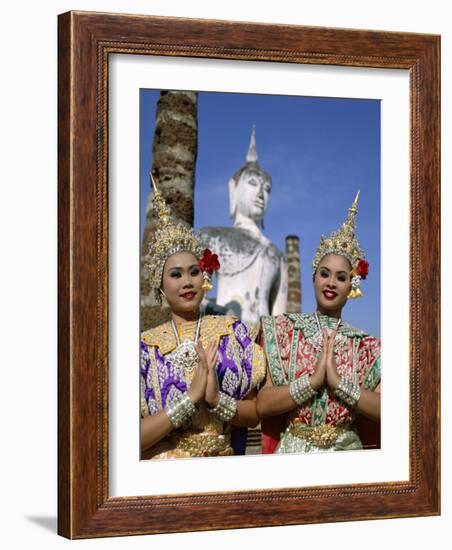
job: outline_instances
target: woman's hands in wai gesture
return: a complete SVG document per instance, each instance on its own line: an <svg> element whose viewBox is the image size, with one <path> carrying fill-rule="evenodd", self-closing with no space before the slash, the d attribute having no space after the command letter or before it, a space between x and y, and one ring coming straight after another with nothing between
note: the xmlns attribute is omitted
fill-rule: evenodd
<svg viewBox="0 0 452 550"><path fill-rule="evenodd" d="M217 405L219 397L218 383L216 374L217 352L217 344L214 340L209 342L205 350L201 342L197 343L196 348L199 359L198 365L188 391L188 395L194 404L198 404L205 401L212 409Z"/></svg>
<svg viewBox="0 0 452 550"><path fill-rule="evenodd" d="M334 346L337 329L333 330L330 336L328 336L328 331L323 328L323 347L317 368L314 373L310 377L310 383L313 389L317 391L326 383L330 388L334 390L337 388L341 378L337 370L334 355Z"/></svg>

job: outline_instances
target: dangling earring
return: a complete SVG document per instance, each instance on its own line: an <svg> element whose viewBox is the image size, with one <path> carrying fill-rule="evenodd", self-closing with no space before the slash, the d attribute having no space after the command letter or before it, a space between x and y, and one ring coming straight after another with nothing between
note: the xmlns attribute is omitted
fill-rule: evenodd
<svg viewBox="0 0 452 550"><path fill-rule="evenodd" d="M163 290L160 288L159 287L159 291L161 295L161 304L163 307L167 307L169 305L168 302L167 297Z"/></svg>
<svg viewBox="0 0 452 550"><path fill-rule="evenodd" d="M351 299L355 299L360 297L363 296L363 292L361 291L360 286L361 277L355 275L352 279L351 284L351 288L347 297Z"/></svg>
<svg viewBox="0 0 452 550"><path fill-rule="evenodd" d="M211 278L209 274L205 271L203 273L203 281L202 288L205 294L207 294L212 288Z"/></svg>
<svg viewBox="0 0 452 550"><path fill-rule="evenodd" d="M361 258L357 262L356 266L352 269L351 276L351 289L347 297L354 299L363 296L363 292L362 292L360 287L361 279L366 279L369 269L369 265L367 261Z"/></svg>

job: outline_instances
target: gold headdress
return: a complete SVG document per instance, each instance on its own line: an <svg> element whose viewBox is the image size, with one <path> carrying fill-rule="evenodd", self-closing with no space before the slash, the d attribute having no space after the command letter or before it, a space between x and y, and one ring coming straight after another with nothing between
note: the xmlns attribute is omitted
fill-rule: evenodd
<svg viewBox="0 0 452 550"><path fill-rule="evenodd" d="M360 289L360 280L366 278L368 270L368 264L364 259L364 253L359 244L355 236L355 218L357 211L357 204L360 192L358 192L352 205L349 209L347 218L340 228L336 231L332 232L328 237L322 236L312 263L313 274L315 274L319 264L324 257L329 254L334 254L346 257L349 261L352 267L352 287L348 298L357 298L363 295Z"/></svg>
<svg viewBox="0 0 452 550"><path fill-rule="evenodd" d="M154 189L153 204L153 213L157 220L157 228L150 241L148 259L146 266L148 270L151 288L153 287L156 299L160 304L160 290L164 265L167 259L172 255L178 252L185 251L191 252L199 260L203 254L204 248L201 243L195 236L192 228L185 223L174 219L171 215L170 210L163 197L159 191L151 173L151 178Z"/></svg>

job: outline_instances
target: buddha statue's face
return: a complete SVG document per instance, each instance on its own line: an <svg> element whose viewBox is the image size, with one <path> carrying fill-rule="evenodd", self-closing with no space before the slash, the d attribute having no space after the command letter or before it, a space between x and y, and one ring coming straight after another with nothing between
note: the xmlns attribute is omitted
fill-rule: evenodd
<svg viewBox="0 0 452 550"><path fill-rule="evenodd" d="M241 175L235 190L236 206L236 211L244 216L252 219L257 223L261 222L268 204L268 200L271 189L271 182L262 174L254 170L245 170Z"/></svg>

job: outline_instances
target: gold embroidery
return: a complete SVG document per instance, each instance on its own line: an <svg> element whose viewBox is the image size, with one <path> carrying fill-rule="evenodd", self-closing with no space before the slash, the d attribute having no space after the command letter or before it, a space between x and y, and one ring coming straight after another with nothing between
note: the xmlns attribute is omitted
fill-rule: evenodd
<svg viewBox="0 0 452 550"><path fill-rule="evenodd" d="M256 388L263 380L265 377L266 369L265 360L265 356L263 348L257 344L253 344L253 349L252 372L252 377L250 389Z"/></svg>
<svg viewBox="0 0 452 550"><path fill-rule="evenodd" d="M232 316L216 316L208 315L203 317L200 329L200 340L205 348L209 342L214 339L218 346L221 337L233 334L232 326L238 319ZM143 332L141 336L143 341L149 346L157 346L162 354L165 355L173 350L178 346L170 322L168 322ZM181 340L185 338L194 339L196 328L196 322L185 323L179 328Z"/></svg>
<svg viewBox="0 0 452 550"><path fill-rule="evenodd" d="M207 406L203 403L198 406L198 410L192 418L191 422L191 426L194 430L198 430L207 433L217 435L222 433L223 429L223 421L213 415L207 410Z"/></svg>
<svg viewBox="0 0 452 550"><path fill-rule="evenodd" d="M258 336L259 336L260 328L260 324L259 322L248 325L245 326L247 326L248 334L252 342L255 342Z"/></svg>
<svg viewBox="0 0 452 550"><path fill-rule="evenodd" d="M233 360L237 367L240 381L244 375L242 374L243 370L241 359L243 356L243 349L235 337L229 341L229 348L232 352L232 357L228 353L228 349L226 349L226 353L227 357Z"/></svg>
<svg viewBox="0 0 452 550"><path fill-rule="evenodd" d="M234 334L233 333L232 325L238 320L236 317L228 316L205 316L201 325L200 339L205 349L211 340L215 340L218 347L220 340L223 336Z"/></svg>
<svg viewBox="0 0 452 550"><path fill-rule="evenodd" d="M151 372L152 378L152 382L154 390L156 402L160 411L163 407L163 406L160 388L160 384L158 375L158 371L157 362L155 358L154 350L150 350L149 356L150 364L149 368Z"/></svg>
<svg viewBox="0 0 452 550"><path fill-rule="evenodd" d="M148 415L148 410L147 403L144 396L145 396L146 383L145 382L143 376L140 376L140 410L141 416L142 418Z"/></svg>
<svg viewBox="0 0 452 550"><path fill-rule="evenodd" d="M287 431L296 437L302 438L320 448L330 448L335 444L340 435L346 432L348 428L341 426L335 426L326 424L322 424L314 426L309 426L300 422L295 419L288 426Z"/></svg>
<svg viewBox="0 0 452 550"><path fill-rule="evenodd" d="M141 334L141 339L149 346L155 346L159 347L160 351L164 355L175 349L176 345L176 340L170 323L168 322L146 331Z"/></svg>
<svg viewBox="0 0 452 550"><path fill-rule="evenodd" d="M148 415L148 410L146 402L143 396L141 399L141 416L142 418Z"/></svg>
<svg viewBox="0 0 452 550"><path fill-rule="evenodd" d="M176 431L172 433L168 440L163 441L155 446L150 453L143 453L143 459L159 459L182 458L213 456L232 456L234 453L230 443L230 434L201 433L194 431L186 431L182 433Z"/></svg>

